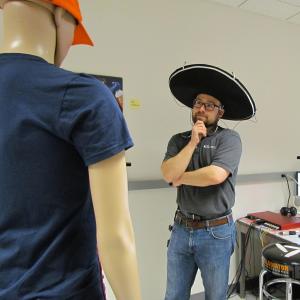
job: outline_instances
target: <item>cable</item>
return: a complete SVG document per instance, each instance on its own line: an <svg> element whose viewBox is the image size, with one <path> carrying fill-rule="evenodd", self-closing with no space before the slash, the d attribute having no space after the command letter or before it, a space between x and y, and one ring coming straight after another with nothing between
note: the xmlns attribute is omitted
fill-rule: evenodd
<svg viewBox="0 0 300 300"><path fill-rule="evenodd" d="M268 233L268 232L272 232L273 230L272 228L262 227L261 227L259 231L259 236L261 244L262 249L263 248L267 245L264 245L264 241L266 236Z"/></svg>
<svg viewBox="0 0 300 300"><path fill-rule="evenodd" d="M253 254L254 250L254 238L251 233L251 229L255 226L255 223L251 223L246 233L245 242L245 246L244 244L245 250L244 255L241 259L239 264L237 268L236 274L231 282L230 287L227 294L227 299L229 299L236 291L241 276L242 266L244 266L245 271L245 275L247 278L246 262L245 264L246 256L249 250L248 246L249 242L253 249L252 250L250 246L250 249L252 252L249 253L249 262ZM261 243L261 246L263 249L264 245L264 238L267 233L267 232L272 229L264 228L260 228L258 235L259 238ZM248 279L252 279L250 278L248 273ZM250 263L250 268L251 268L251 264ZM251 273L251 269L250 270Z"/></svg>
<svg viewBox="0 0 300 300"><path fill-rule="evenodd" d="M284 175L287 177L288 177L288 179L292 180L298 185L299 185L298 181L294 178L291 176L287 174Z"/></svg>
<svg viewBox="0 0 300 300"><path fill-rule="evenodd" d="M238 121L232 129L233 130L235 130L235 127L236 129L239 124L240 126L241 121L239 121L239 123Z"/></svg>
<svg viewBox="0 0 300 300"><path fill-rule="evenodd" d="M282 174L282 178L283 176L286 180L288 188L289 194L287 203L287 207L289 207L289 202L291 195L289 183L288 179L288 175L284 174Z"/></svg>
<svg viewBox="0 0 300 300"><path fill-rule="evenodd" d="M238 265L236 273L230 284L230 288L228 290L227 295L227 299L229 299L236 290L239 283L240 276L241 276L242 267L243 265L245 269L245 262L248 245L250 238L251 234L250 233L254 223L251 223L248 229L247 230L245 239L245 243L244 248L245 246L245 252L243 258L242 256L239 264L240 265ZM238 245L238 247L241 247L243 245Z"/></svg>

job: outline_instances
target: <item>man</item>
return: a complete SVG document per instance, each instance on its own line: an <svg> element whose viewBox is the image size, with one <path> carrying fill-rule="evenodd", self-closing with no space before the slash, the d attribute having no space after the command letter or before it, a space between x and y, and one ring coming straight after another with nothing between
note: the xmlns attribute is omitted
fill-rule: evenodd
<svg viewBox="0 0 300 300"><path fill-rule="evenodd" d="M171 236L168 247L168 260L166 300L190 300L190 292L198 269L200 269L204 287L206 300L225 300L227 291L230 257L234 250L235 236L235 227L231 213L231 209L234 203L236 177L242 149L240 138L237 132L218 126L218 121L222 118L237 120L247 119L253 116L255 112L255 105L250 95L237 79L221 69L207 65L191 65L174 71L170 77L170 90L179 101L192 108L192 117L193 123L192 130L174 135L169 142L167 151L161 168L164 179L177 188L177 200L178 208L176 212Z"/></svg>
<svg viewBox="0 0 300 300"><path fill-rule="evenodd" d="M59 67L72 44L93 44L83 25L78 0L0 0L0 6L3 10L4 39L0 56L0 252L0 299L15 300L35 299L72 300L105 300L105 294L98 254L99 249L101 263L117 299L140 300L140 293L134 237L128 206L126 169L123 151L133 145L122 114L110 90L93 77L64 70Z"/></svg>

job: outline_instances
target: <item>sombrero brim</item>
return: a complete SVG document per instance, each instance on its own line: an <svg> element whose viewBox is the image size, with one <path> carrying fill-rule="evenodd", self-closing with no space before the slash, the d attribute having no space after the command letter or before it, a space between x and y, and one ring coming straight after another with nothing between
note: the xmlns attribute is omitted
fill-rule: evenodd
<svg viewBox="0 0 300 300"><path fill-rule="evenodd" d="M176 70L170 75L169 84L170 89L175 98L185 105L192 108L194 100L198 94L203 93L208 94L220 100L224 107L225 112L222 118L224 119L237 121L249 119L255 115L256 109L254 101L245 87L237 78L225 71L217 67L204 64L194 64L185 66Z"/></svg>

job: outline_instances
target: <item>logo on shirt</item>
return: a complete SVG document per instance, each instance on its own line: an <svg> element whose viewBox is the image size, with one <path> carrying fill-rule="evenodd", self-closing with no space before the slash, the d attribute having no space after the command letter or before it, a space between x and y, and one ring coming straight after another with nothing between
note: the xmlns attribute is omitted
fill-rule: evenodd
<svg viewBox="0 0 300 300"><path fill-rule="evenodd" d="M216 146L215 145L211 145L207 144L202 146L206 149L216 149Z"/></svg>

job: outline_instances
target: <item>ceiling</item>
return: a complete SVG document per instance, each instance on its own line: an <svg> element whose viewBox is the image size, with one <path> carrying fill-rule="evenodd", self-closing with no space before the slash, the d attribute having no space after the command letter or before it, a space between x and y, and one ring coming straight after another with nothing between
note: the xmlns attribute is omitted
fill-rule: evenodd
<svg viewBox="0 0 300 300"><path fill-rule="evenodd" d="M272 17L292 23L296 24L300 24L300 0L211 0L209 1L220 3L229 6L234 7L254 13L258 14Z"/></svg>

